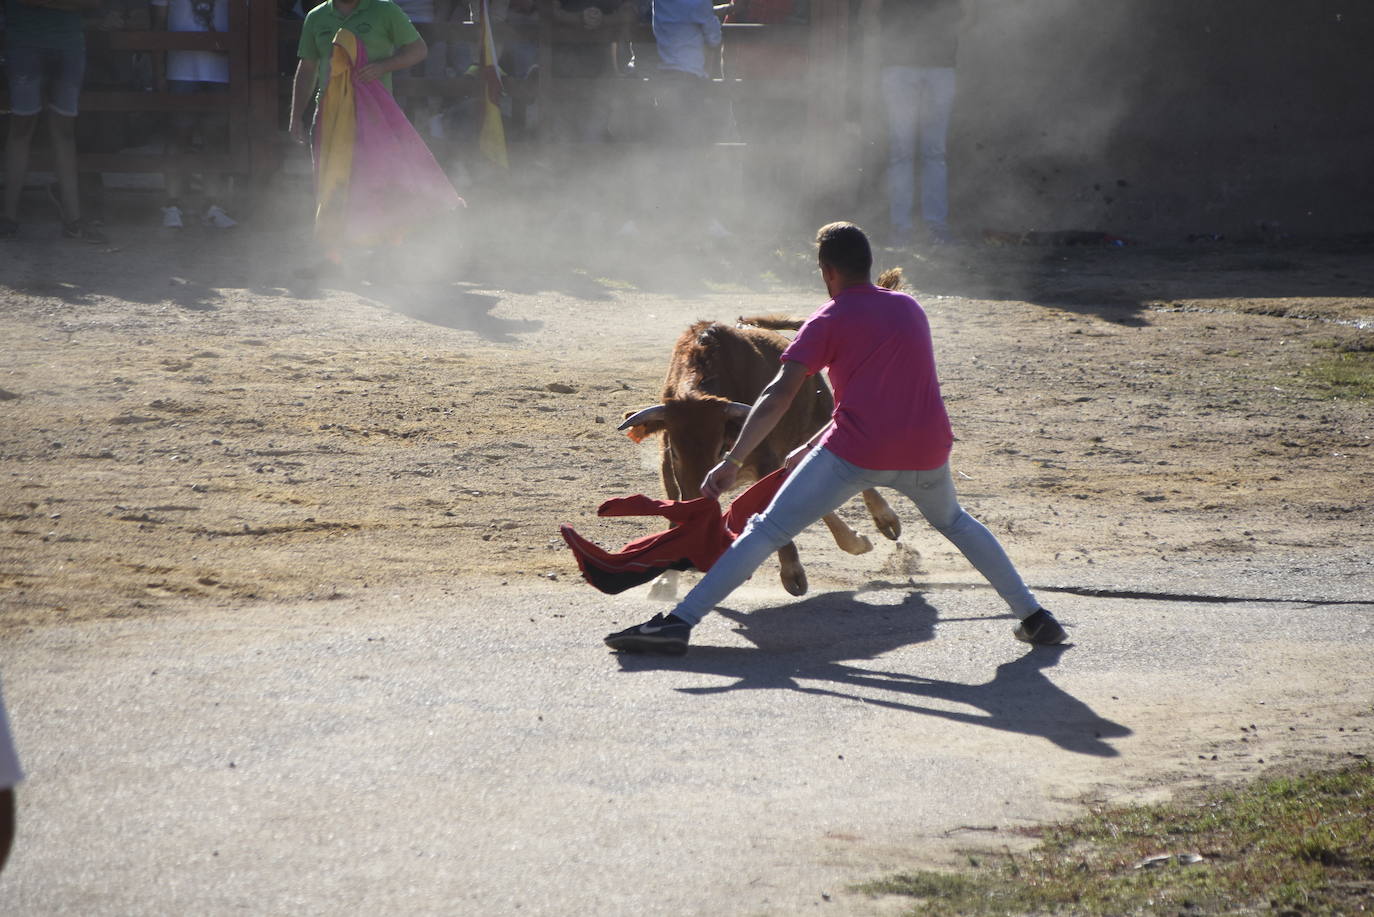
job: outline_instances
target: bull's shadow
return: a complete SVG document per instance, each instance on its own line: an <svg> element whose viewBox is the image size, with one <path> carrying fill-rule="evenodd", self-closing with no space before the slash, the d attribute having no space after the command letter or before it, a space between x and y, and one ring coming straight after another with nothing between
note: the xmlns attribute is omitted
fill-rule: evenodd
<svg viewBox="0 0 1374 917"><path fill-rule="evenodd" d="M719 613L741 625L741 633L755 645L755 649L693 645L686 657L618 654L622 672L669 670L732 678L733 684L677 690L700 696L744 690L781 690L839 698L1011 732L1042 737L1071 752L1112 758L1119 754L1106 740L1131 735L1131 729L1106 719L1046 677L1045 670L1057 664L1066 647L1036 647L998 667L990 682L968 684L854 665L853 660L874 659L894 649L934 639L938 613L920 594L912 593L897 605L874 605L863 600L862 592L842 592L816 596L797 603L744 613L723 608ZM973 708L966 712L922 704L921 698ZM944 619L945 624L968 619Z"/></svg>

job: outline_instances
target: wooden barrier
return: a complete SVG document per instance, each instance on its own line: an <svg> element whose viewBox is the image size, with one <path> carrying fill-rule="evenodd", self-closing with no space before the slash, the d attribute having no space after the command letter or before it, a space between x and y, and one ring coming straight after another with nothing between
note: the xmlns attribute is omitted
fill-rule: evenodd
<svg viewBox="0 0 1374 917"><path fill-rule="evenodd" d="M229 58L229 92L221 94L176 95L165 91L93 90L82 94L81 109L90 112L201 112L226 114L229 126L227 149L211 153L79 153L79 169L84 172L146 172L185 171L231 173L247 177L256 187L280 169L289 141L282 127L290 95L290 77L279 72L279 53L284 43L293 48L300 35L300 21L278 19L275 3L231 3L228 32L178 32L139 30L88 31L88 52L163 52L171 50L209 50L225 52ZM845 80L825 74L843 74L848 20L847 0L811 0L811 23L794 25L724 25L726 50L760 44L806 46L810 65L806 79L716 79L711 90L734 99L786 100L806 105L804 133L818 139L844 117ZM595 91L627 94L646 93L652 77L559 78L553 75L553 49L556 44L631 42L648 46L655 40L648 24L614 25L592 30L554 23L551 13L553 0L541 0L542 16L537 26L499 25L498 40L527 39L537 43L540 72L534 99L545 114L568 92L585 92L595 83ZM424 96L458 100L476 93L478 80L458 78L434 79L398 74L393 77L395 96L404 103ZM480 37L476 23L436 23L417 26L427 41L467 42L476 48ZM547 116L533 136L524 139L518 130L511 132L512 143L550 143ZM42 152L35 152L32 169L48 165Z"/></svg>

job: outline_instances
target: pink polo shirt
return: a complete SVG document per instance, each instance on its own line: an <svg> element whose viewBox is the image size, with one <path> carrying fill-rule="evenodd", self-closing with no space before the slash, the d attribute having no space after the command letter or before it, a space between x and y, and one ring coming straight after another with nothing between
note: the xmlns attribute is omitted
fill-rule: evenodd
<svg viewBox="0 0 1374 917"><path fill-rule="evenodd" d="M810 317L780 359L804 364L810 375L827 368L835 396L834 424L819 443L850 463L872 470L930 470L946 464L954 438L941 396L927 316L913 297L867 284L846 289Z"/></svg>

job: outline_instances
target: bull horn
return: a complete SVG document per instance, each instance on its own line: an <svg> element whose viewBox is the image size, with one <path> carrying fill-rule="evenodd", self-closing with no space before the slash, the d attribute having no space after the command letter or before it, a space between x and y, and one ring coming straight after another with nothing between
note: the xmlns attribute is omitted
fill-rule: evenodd
<svg viewBox="0 0 1374 917"><path fill-rule="evenodd" d="M733 418L742 418L747 417L753 405L737 402L730 402L726 410L727 416Z"/></svg>
<svg viewBox="0 0 1374 917"><path fill-rule="evenodd" d="M666 409L662 403L638 411L625 419L617 428L618 431L624 431L634 426L643 425L653 421L660 421Z"/></svg>

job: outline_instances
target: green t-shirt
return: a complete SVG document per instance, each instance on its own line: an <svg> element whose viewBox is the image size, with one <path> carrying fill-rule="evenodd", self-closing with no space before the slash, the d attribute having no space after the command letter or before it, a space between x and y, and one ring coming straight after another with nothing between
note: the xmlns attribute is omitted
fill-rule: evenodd
<svg viewBox="0 0 1374 917"><path fill-rule="evenodd" d="M376 61L391 57L400 46L412 43L421 37L401 8L390 0L361 0L350 15L342 18L335 10L333 0L327 0L308 13L302 25L298 54L301 59L318 61L316 87L318 91L327 85L334 34L341 28L347 28L359 37L370 61ZM392 89L391 76L390 72L381 78L388 91Z"/></svg>
<svg viewBox="0 0 1374 917"><path fill-rule="evenodd" d="M77 51L84 50L83 18L80 12L33 6L14 0L5 0L5 46L13 48L34 48Z"/></svg>

